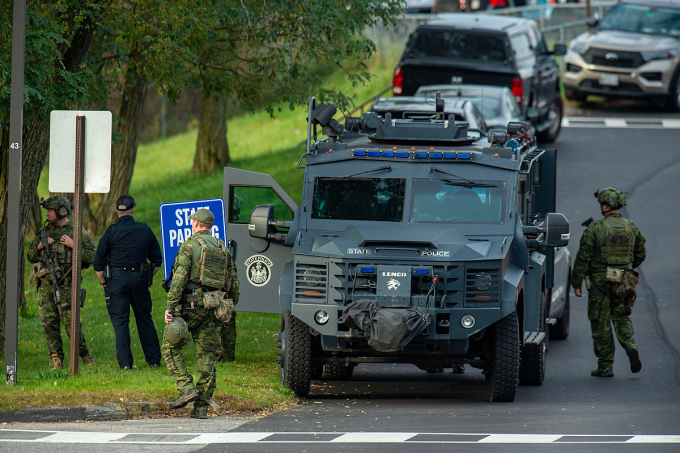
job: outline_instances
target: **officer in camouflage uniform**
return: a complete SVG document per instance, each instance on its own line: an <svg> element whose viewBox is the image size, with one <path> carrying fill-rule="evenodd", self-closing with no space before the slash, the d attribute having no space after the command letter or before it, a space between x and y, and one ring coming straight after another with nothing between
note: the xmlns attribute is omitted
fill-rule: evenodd
<svg viewBox="0 0 680 453"><path fill-rule="evenodd" d="M223 324L216 317L215 310L203 308L204 302L222 291L235 303L239 300L240 288L235 263L223 242L211 235L210 230L214 222L214 216L208 209L199 209L191 216L193 235L182 244L175 259L172 281L165 314L166 329L162 345L162 354L174 379L179 396L168 405L172 409L183 407L194 400L194 408L190 414L192 418L205 418L216 386L216 376L215 365L221 354L221 328ZM168 329L174 318L180 312L185 320L195 344L197 358L198 374L195 385L192 376L188 371L182 349L185 344L174 340ZM203 262L204 248L217 249L224 259Z"/></svg>
<svg viewBox="0 0 680 453"><path fill-rule="evenodd" d="M73 233L73 223L68 217L70 210L70 204L67 198L60 196L53 196L44 201L42 206L46 208L47 223L36 235L28 250L27 257L31 263L44 262L47 253L41 239L42 232L46 232L50 252L56 251L57 261L61 272L58 281L58 286L61 297L62 315L59 315L59 310L56 303L52 280L49 272L39 278L38 282L39 288L39 298L38 302L41 321L53 369L62 369L64 356L60 322L64 325L69 341L71 332L71 293ZM87 231L83 228L82 235L83 246L82 251L82 261L83 267L87 267L93 262L95 251L95 245ZM90 353L86 344L82 326L80 330L79 354L85 365L95 364L95 360Z"/></svg>
<svg viewBox="0 0 680 453"><path fill-rule="evenodd" d="M585 278L588 291L588 317L590 321L595 354L598 359L598 368L591 372L591 376L604 377L612 377L615 346L611 326L612 322L619 342L628 355L632 373L640 372L642 366L639 357L638 346L635 342L632 323L629 317L636 295L634 290L638 275L633 269L638 267L646 258L645 240L635 223L622 217L617 210L626 205L626 196L616 188L611 187L595 193L601 208L604 218L590 224L583 234L572 272L571 284L577 297L582 297L581 283Z"/></svg>

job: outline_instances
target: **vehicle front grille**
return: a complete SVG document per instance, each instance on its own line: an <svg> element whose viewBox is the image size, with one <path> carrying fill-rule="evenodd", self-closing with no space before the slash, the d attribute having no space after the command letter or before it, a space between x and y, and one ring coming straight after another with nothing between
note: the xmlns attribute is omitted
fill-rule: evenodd
<svg viewBox="0 0 680 453"><path fill-rule="evenodd" d="M616 86L604 86L600 84L598 80L587 79L581 82L580 86L586 88L591 88L609 91L614 92L618 92L639 93L643 91L637 84L629 82L621 82Z"/></svg>
<svg viewBox="0 0 680 453"><path fill-rule="evenodd" d="M585 61L591 64L613 67L632 68L636 68L645 63L640 52L613 51L604 49L590 48L584 56Z"/></svg>
<svg viewBox="0 0 680 453"><path fill-rule="evenodd" d="M501 295L501 281L500 270L497 268L468 268L466 273L465 284L465 307L486 306L491 303L499 303Z"/></svg>
<svg viewBox="0 0 680 453"><path fill-rule="evenodd" d="M299 301L315 302L320 301L325 301L328 293L328 270L326 264L310 264L299 262L295 262L294 298Z"/></svg>

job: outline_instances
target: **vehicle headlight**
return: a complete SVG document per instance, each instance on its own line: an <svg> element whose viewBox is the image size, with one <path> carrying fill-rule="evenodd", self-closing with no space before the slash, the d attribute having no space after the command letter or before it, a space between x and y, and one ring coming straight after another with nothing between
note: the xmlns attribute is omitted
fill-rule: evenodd
<svg viewBox="0 0 680 453"><path fill-rule="evenodd" d="M461 318L460 323L463 328L467 329L471 329L476 323L474 316L467 314L462 317Z"/></svg>
<svg viewBox="0 0 680 453"><path fill-rule="evenodd" d="M569 48L574 52L581 55L585 55L585 54L589 49L589 45L587 44L576 41L572 41Z"/></svg>
<svg viewBox="0 0 680 453"><path fill-rule="evenodd" d="M306 284L310 286L319 286L322 282L321 271L308 269L303 273L303 278Z"/></svg>
<svg viewBox="0 0 680 453"><path fill-rule="evenodd" d="M487 274L477 274L474 278L474 284L477 290L481 291L485 291L491 288L493 279L491 275Z"/></svg>
<svg viewBox="0 0 680 453"><path fill-rule="evenodd" d="M659 60L672 59L676 57L675 51L671 49L667 50L655 51L645 51L641 52L643 59L647 62L655 60Z"/></svg>
<svg viewBox="0 0 680 453"><path fill-rule="evenodd" d="M330 317L328 313L324 310L320 310L315 313L315 314L314 318L316 323L320 325L324 325L325 324L329 321Z"/></svg>

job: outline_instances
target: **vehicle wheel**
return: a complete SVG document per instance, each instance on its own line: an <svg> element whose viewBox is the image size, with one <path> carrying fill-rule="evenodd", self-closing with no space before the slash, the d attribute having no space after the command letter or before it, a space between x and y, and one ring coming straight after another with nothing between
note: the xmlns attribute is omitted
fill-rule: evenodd
<svg viewBox="0 0 680 453"><path fill-rule="evenodd" d="M486 392L490 402L510 402L514 401L518 383L519 361L519 334L517 314L513 312L496 323L492 337L490 365L486 371Z"/></svg>
<svg viewBox="0 0 680 453"><path fill-rule="evenodd" d="M562 316L558 319L554 326L551 327L550 331L550 335L551 339L559 340L563 340L567 339L569 335L570 317L570 298L569 294L570 290L570 279L571 269L569 269L567 280L565 302L564 310Z"/></svg>
<svg viewBox="0 0 680 453"><path fill-rule="evenodd" d="M587 93L571 88L569 88L565 87L565 96L568 100L580 102L585 102L587 99Z"/></svg>
<svg viewBox="0 0 680 453"><path fill-rule="evenodd" d="M306 397L310 391L311 369L311 335L307 326L302 322L291 314L288 310L284 310L282 315L281 332L279 339L279 348L280 382L289 387L298 397Z"/></svg>
<svg viewBox="0 0 680 453"><path fill-rule="evenodd" d="M351 364L333 363L326 363L325 368L326 375L328 379L332 380L336 380L345 381L351 379L354 369L356 365Z"/></svg>
<svg viewBox="0 0 680 453"><path fill-rule="evenodd" d="M540 331L545 333L544 341L538 344L525 344L521 349L519 380L522 385L541 385L544 381L549 334L545 317L547 312L546 307L546 298L545 293L541 293L541 299L540 322Z"/></svg>
<svg viewBox="0 0 680 453"><path fill-rule="evenodd" d="M667 102L667 106L670 111L675 112L680 111L680 66L676 71L676 72L671 82L670 90L670 94Z"/></svg>
<svg viewBox="0 0 680 453"><path fill-rule="evenodd" d="M553 101L548 112L547 119L553 122L548 129L538 133L538 140L547 143L553 143L557 138L560 132L563 113L563 107L561 97L556 97Z"/></svg>

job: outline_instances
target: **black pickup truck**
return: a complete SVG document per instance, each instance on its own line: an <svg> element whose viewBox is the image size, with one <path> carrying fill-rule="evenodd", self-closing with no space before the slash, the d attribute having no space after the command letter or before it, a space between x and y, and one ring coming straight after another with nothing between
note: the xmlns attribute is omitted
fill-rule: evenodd
<svg viewBox="0 0 680 453"><path fill-rule="evenodd" d="M562 44L556 44L553 51L548 51L543 37L535 21L528 19L490 15L457 13L440 15L417 28L410 38L394 73L392 94L412 96L420 86L442 84L471 84L505 86L511 89L524 113L536 127L538 137L541 142L554 142L560 132L562 115L562 104L559 86L559 67L552 55L565 55L566 47Z"/></svg>

